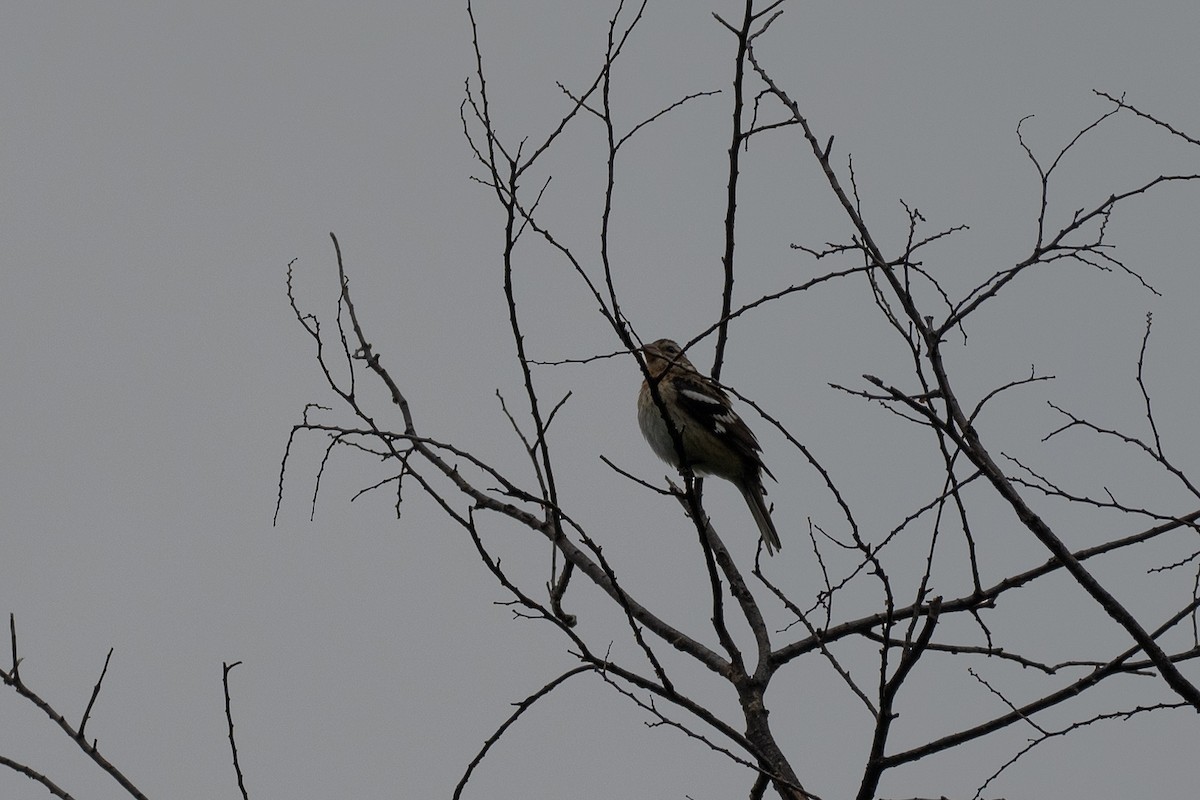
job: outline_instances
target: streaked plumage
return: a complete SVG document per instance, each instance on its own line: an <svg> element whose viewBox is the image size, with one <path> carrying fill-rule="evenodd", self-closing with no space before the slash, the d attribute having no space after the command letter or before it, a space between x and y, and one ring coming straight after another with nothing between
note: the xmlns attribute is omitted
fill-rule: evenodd
<svg viewBox="0 0 1200 800"><path fill-rule="evenodd" d="M695 473L723 478L737 486L747 503L769 554L781 548L781 543L769 512L762 483L762 473L774 477L761 461L761 448L752 432L734 410L727 394L693 366L677 343L668 339L660 339L642 348L648 371L655 381L661 398L682 441L685 460ZM647 383L644 379L638 398L638 417L641 430L652 449L660 458L676 467L680 466L679 452Z"/></svg>

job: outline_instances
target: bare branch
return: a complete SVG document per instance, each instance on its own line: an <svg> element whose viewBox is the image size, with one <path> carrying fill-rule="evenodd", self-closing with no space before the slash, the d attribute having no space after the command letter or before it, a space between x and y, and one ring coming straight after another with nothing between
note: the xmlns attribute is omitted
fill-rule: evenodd
<svg viewBox="0 0 1200 800"><path fill-rule="evenodd" d="M1189 136L1171 125L1148 113L1144 112L1132 105L1125 102L1124 94L1117 98L1103 91L1093 90L1095 94L1112 102L1120 108L1126 109L1164 129L1173 135L1191 144L1200 145L1200 139Z"/></svg>
<svg viewBox="0 0 1200 800"><path fill-rule="evenodd" d="M95 702L98 696L102 683L107 671L114 649L110 647L103 666L102 671L94 687L82 717L78 730L78 737L82 740L85 736L85 729Z"/></svg>
<svg viewBox="0 0 1200 800"><path fill-rule="evenodd" d="M231 750L232 759L237 781L238 788L243 800L250 800L245 786L243 774L240 765L239 755L234 735L234 725L232 717L231 700L229 685L229 674L232 669L242 663L241 661L230 663L224 663L222 679L225 704L225 711L228 729L228 734Z"/></svg>
<svg viewBox="0 0 1200 800"><path fill-rule="evenodd" d="M146 800L145 795L114 765L101 755L94 740L89 744L80 731L76 730L66 719L47 702L25 684L18 672L20 661L17 655L17 647L14 615L10 614L10 636L13 667L7 672L0 670L0 677L5 685L12 687L19 695L29 701L39 709L67 735L85 755L118 783L130 796L140 800ZM15 762L5 764L14 768L21 767ZM49 789L51 784L48 780L40 782ZM98 693L98 682L93 694ZM84 723L89 718L85 712ZM33 778L28 772L18 769Z"/></svg>
<svg viewBox="0 0 1200 800"><path fill-rule="evenodd" d="M515 721L538 700L547 695L570 678L581 673L594 671L594 666L584 665L569 670L546 684L533 694L516 704L516 709L486 741L479 752L468 765L462 777L456 786L453 796L454 800L459 800L466 785L475 769L483 759L491 748Z"/></svg>

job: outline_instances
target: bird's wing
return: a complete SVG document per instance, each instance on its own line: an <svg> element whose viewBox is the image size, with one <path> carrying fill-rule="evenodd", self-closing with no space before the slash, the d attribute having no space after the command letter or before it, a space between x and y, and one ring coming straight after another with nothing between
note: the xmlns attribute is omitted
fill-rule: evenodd
<svg viewBox="0 0 1200 800"><path fill-rule="evenodd" d="M679 404L685 412L699 424L723 441L745 458L765 469L760 458L761 447L753 433L734 410L729 397L722 389L696 375L685 374L673 376L673 384Z"/></svg>

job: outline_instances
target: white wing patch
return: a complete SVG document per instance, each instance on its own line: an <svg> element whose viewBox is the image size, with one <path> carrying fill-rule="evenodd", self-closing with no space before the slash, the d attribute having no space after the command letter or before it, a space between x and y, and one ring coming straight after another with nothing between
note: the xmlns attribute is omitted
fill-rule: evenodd
<svg viewBox="0 0 1200 800"><path fill-rule="evenodd" d="M717 399L705 393L690 389L682 388L679 393L693 400L712 406L723 407L723 404Z"/></svg>
<svg viewBox="0 0 1200 800"><path fill-rule="evenodd" d="M724 434L727 430L727 425L735 427L740 424L740 418L732 411L730 410L722 414L714 416L714 430L720 434Z"/></svg>
<svg viewBox="0 0 1200 800"><path fill-rule="evenodd" d="M726 434L730 428L736 428L741 425L740 418L722 399L702 391L682 387L679 394L699 407L696 410L708 416L709 423L713 432L720 435Z"/></svg>

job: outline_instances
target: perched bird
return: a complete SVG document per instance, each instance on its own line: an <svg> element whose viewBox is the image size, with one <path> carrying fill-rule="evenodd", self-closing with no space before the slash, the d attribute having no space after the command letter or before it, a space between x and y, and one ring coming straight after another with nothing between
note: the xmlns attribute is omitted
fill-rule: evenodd
<svg viewBox="0 0 1200 800"><path fill-rule="evenodd" d="M638 399L638 420L641 431L655 453L673 466L680 467L679 450L651 392L650 383L654 382L660 397L681 439L684 459L696 474L720 477L733 483L745 498L769 555L782 546L767 506L762 479L763 472L774 478L760 459L761 448L752 432L733 409L728 395L709 378L700 373L687 358L678 344L670 339L660 339L641 348L650 378L642 383Z"/></svg>

